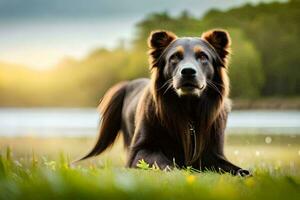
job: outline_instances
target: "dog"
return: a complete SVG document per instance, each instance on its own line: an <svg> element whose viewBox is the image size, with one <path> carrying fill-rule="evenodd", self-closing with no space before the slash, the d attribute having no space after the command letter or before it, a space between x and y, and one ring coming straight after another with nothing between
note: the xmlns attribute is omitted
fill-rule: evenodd
<svg viewBox="0 0 300 200"><path fill-rule="evenodd" d="M99 105L101 116L99 137L95 145L87 155L80 159L81 160L100 154L113 144L118 134L123 134L124 143L129 153L126 167L135 168L142 159L150 165L154 165L161 169L183 168L190 167L201 171L210 170L222 173L230 173L234 175L249 176L250 172L235 165L228 161L224 155L223 149L224 143L224 133L228 114L230 110L230 101L228 97L229 89L229 84L227 72L228 58L230 54L230 36L226 30L214 29L203 33L200 37L178 37L172 32L161 30L151 32L148 40L151 77L150 79L143 78L117 84L107 91Z"/></svg>

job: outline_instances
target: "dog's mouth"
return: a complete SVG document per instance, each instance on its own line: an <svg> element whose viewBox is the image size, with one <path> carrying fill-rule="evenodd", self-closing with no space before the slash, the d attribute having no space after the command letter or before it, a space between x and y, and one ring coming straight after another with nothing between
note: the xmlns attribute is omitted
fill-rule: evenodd
<svg viewBox="0 0 300 200"><path fill-rule="evenodd" d="M182 84L179 88L188 90L199 89L201 88L197 85L199 84L189 82L187 83Z"/></svg>
<svg viewBox="0 0 300 200"><path fill-rule="evenodd" d="M192 81L185 81L187 82L182 82L176 85L178 87L175 87L176 91L179 96L191 95L196 96L200 96L201 93L205 86L204 84L200 84L196 82Z"/></svg>

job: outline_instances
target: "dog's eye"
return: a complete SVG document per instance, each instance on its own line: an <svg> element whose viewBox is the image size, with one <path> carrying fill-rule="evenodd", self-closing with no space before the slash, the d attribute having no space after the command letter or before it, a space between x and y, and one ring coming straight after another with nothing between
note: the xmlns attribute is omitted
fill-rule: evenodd
<svg viewBox="0 0 300 200"><path fill-rule="evenodd" d="M171 64L175 64L179 62L182 58L183 57L181 53L177 53L173 54L170 58L170 62Z"/></svg>
<svg viewBox="0 0 300 200"><path fill-rule="evenodd" d="M196 56L197 59L203 62L208 60L208 56L203 52L199 52L201 53L197 53Z"/></svg>

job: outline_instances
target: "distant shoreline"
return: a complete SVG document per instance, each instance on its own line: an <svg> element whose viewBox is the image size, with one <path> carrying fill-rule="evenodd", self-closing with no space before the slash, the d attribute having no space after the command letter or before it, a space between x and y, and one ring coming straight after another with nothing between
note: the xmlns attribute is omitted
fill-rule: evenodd
<svg viewBox="0 0 300 200"><path fill-rule="evenodd" d="M233 110L300 110L300 96L298 97L281 98L275 97L262 98L252 99L232 99L232 106ZM3 108L3 109L18 108L24 109L29 108L27 109L36 108L43 108L47 109L58 108L56 109L65 108L72 109L89 108L93 109L94 108L96 109L98 105L95 102L95 106L89 105L75 105L70 103L68 106L68 104L62 105L25 105L27 104L21 105L1 105L0 103L0 109Z"/></svg>
<svg viewBox="0 0 300 200"><path fill-rule="evenodd" d="M269 97L271 98L250 99L233 99L232 101L232 105L234 110L251 110L255 109L268 110L272 109L273 110L300 110L300 97L288 98L273 98Z"/></svg>

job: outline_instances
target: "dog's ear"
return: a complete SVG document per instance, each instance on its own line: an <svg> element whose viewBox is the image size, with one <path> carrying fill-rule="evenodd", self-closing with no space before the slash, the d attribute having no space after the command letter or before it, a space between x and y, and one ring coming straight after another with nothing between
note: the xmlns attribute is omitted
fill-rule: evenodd
<svg viewBox="0 0 300 200"><path fill-rule="evenodd" d="M222 60L225 61L230 51L231 40L228 32L224 30L220 29L214 29L203 33L201 37L201 38L205 40L213 46L219 55Z"/></svg>
<svg viewBox="0 0 300 200"><path fill-rule="evenodd" d="M148 44L149 48L156 49L160 48L164 48L168 46L171 42L177 38L177 37L174 33L167 31L159 30L157 31L153 31L151 32L148 40Z"/></svg>
<svg viewBox="0 0 300 200"><path fill-rule="evenodd" d="M173 33L168 31L158 30L160 31L152 31L148 39L148 45L150 49L149 53L150 57L150 62L151 68L156 66L160 63L158 63L158 59L162 53L165 48L173 41L178 37Z"/></svg>

